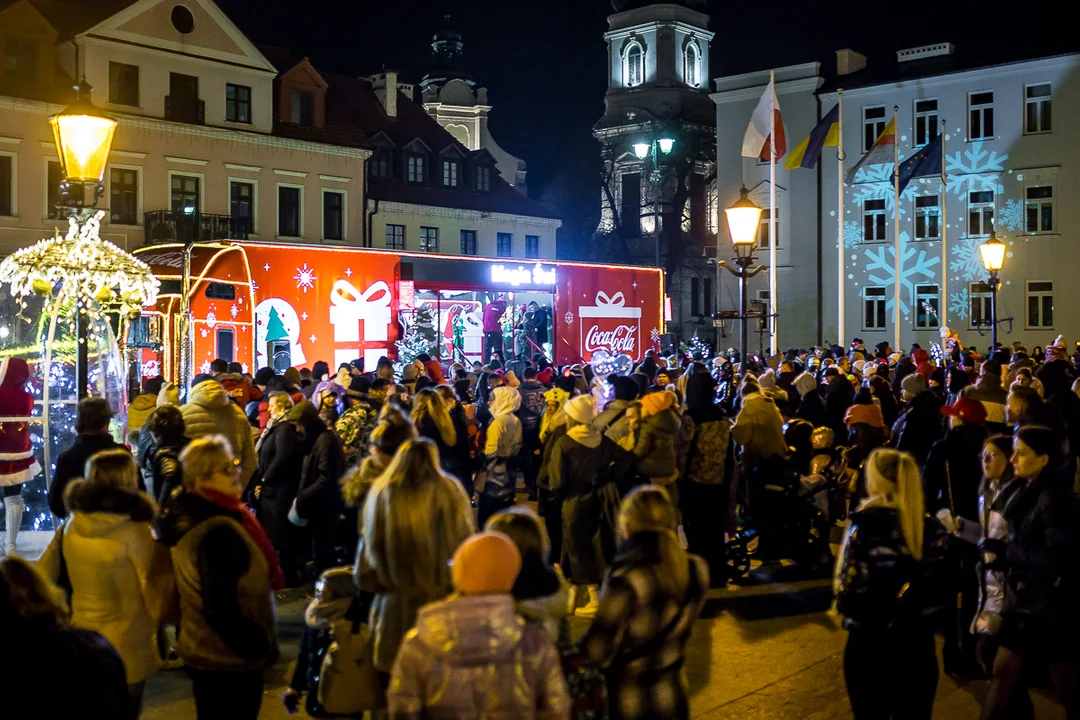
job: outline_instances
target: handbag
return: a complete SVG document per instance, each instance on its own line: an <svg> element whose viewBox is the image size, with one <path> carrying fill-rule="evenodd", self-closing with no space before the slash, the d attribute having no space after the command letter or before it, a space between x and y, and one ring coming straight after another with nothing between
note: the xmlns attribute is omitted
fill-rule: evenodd
<svg viewBox="0 0 1080 720"><path fill-rule="evenodd" d="M316 694L321 709L329 716L360 716L366 711L374 710L384 705L384 694L381 679L373 664L373 635L367 623L366 603L360 598L355 598L345 616L334 624L331 631L332 639L321 666Z"/></svg>

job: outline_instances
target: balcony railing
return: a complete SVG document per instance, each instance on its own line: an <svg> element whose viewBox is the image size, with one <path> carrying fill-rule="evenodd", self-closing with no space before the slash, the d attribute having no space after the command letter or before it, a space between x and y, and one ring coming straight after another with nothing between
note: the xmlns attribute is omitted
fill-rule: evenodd
<svg viewBox="0 0 1080 720"><path fill-rule="evenodd" d="M195 124L205 124L205 103L201 100L173 100L172 96L166 95L165 99L165 120Z"/></svg>
<svg viewBox="0 0 1080 720"><path fill-rule="evenodd" d="M178 242L204 242L216 240L247 240L250 230L250 218L234 217L227 215L197 213L189 214L177 211L159 210L144 213L145 238L147 243Z"/></svg>

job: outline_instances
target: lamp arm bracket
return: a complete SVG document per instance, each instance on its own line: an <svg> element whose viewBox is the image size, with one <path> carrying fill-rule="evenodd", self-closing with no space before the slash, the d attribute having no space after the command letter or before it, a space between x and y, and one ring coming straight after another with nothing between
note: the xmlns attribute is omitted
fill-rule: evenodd
<svg viewBox="0 0 1080 720"><path fill-rule="evenodd" d="M751 278L764 271L767 269L765 265L759 265L747 273L747 278Z"/></svg>

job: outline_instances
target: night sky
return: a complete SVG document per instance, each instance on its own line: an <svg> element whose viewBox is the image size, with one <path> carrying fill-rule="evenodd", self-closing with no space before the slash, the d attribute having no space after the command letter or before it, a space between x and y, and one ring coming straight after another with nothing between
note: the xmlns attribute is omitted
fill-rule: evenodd
<svg viewBox="0 0 1080 720"><path fill-rule="evenodd" d="M536 199L562 200L564 214L583 214L596 202L589 197L598 165L591 127L602 113L606 79L604 32L611 7L608 0L418 0L378 1L216 0L253 41L287 47L299 56L308 56L316 66L361 76L385 67L401 71L404 82L418 82L430 68L430 41L446 12L465 42L465 69L489 91L491 132L502 146L528 163L529 194ZM895 62L895 50L943 41L953 42L963 52L1002 47L1057 52L1076 43L1068 37L1070 29L1052 6L1043 5L1037 10L996 3L796 2L775 1L767 4L708 0L713 39L710 77L818 60L831 74L834 50L848 46L870 56L870 63ZM594 217L573 223L587 227Z"/></svg>

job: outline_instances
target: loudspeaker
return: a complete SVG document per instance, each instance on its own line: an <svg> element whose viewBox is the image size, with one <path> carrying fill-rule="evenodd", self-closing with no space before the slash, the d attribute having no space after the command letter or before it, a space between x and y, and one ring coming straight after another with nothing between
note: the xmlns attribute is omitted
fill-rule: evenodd
<svg viewBox="0 0 1080 720"><path fill-rule="evenodd" d="M670 333L661 334L661 353L666 356L675 354L677 350L677 342L674 334Z"/></svg>

